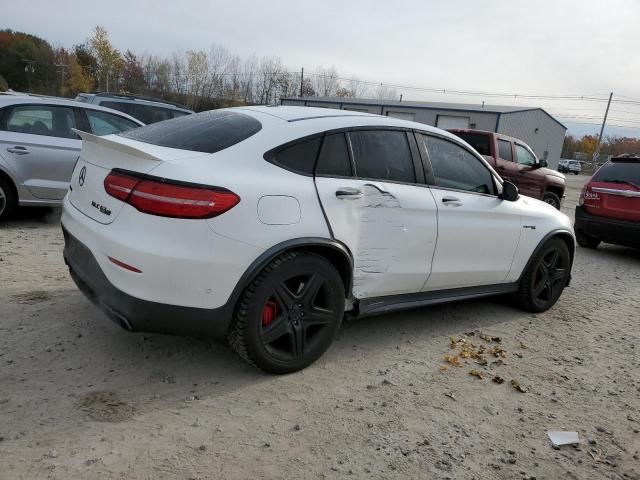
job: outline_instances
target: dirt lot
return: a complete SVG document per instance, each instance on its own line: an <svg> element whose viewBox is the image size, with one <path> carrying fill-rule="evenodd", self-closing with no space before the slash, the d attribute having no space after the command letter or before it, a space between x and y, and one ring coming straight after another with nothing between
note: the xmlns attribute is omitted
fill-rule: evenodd
<svg viewBox="0 0 640 480"><path fill-rule="evenodd" d="M127 333L108 321L77 290L67 274L61 255L63 244L56 210L22 211L14 221L0 227L0 479L87 479L91 478L162 479L261 478L427 478L483 479L552 478L640 478L640 252L608 245L593 251L578 249L572 284L551 311L538 315L525 314L495 300L473 301L346 323L337 342L319 362L301 373L278 377L265 375L241 363L226 347L196 339ZM462 343L452 350L449 339L498 348L483 367L470 358L443 370L443 356L461 352ZM546 430L578 430L582 444L553 449ZM571 187L564 208L570 216L586 176L569 177ZM500 342L482 340L479 333L500 337ZM517 391L510 382L516 379L526 392ZM492 381L494 374L506 380L501 385ZM484 378L468 374L475 368Z"/></svg>

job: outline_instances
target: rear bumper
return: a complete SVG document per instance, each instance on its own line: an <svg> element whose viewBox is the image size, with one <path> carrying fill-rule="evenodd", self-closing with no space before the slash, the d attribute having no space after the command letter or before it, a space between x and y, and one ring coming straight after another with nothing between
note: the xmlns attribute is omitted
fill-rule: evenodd
<svg viewBox="0 0 640 480"><path fill-rule="evenodd" d="M635 248L640 248L640 223L613 219L591 215L581 206L576 206L575 215L575 230L580 232L590 237L598 239L606 243L610 243Z"/></svg>
<svg viewBox="0 0 640 480"><path fill-rule="evenodd" d="M90 250L62 226L65 242L64 257L72 278L81 291L112 320L122 327L130 331L183 335L203 336L221 338L225 336L232 316L233 306L228 303L218 308L207 309L164 304L136 298L116 288L107 278Z"/></svg>

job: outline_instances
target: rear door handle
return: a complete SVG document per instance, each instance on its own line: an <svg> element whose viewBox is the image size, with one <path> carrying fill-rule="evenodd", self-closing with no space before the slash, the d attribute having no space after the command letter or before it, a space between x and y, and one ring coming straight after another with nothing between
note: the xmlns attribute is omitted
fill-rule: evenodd
<svg viewBox="0 0 640 480"><path fill-rule="evenodd" d="M447 206L453 206L457 207L462 205L462 203L460 199L456 197L450 196L446 196L442 198L442 203L446 205Z"/></svg>
<svg viewBox="0 0 640 480"><path fill-rule="evenodd" d="M18 155L23 155L28 154L30 153L28 149L26 147L22 146L16 146L8 148L7 147L7 151Z"/></svg>
<svg viewBox="0 0 640 480"><path fill-rule="evenodd" d="M336 198L341 199L358 199L362 197L362 191L359 189L351 187L342 187L335 192Z"/></svg>

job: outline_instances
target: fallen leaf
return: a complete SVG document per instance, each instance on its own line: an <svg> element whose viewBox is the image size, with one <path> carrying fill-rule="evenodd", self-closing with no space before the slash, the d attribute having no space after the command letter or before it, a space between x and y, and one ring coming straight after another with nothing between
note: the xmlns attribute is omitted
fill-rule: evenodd
<svg viewBox="0 0 640 480"><path fill-rule="evenodd" d="M489 349L488 353L493 354L496 358L500 357L505 358L506 356L506 351L501 348L497 346L495 346L490 349Z"/></svg>
<svg viewBox="0 0 640 480"><path fill-rule="evenodd" d="M520 348L526 350L529 348L522 342L520 342Z"/></svg>
<svg viewBox="0 0 640 480"><path fill-rule="evenodd" d="M513 379L511 381L511 385L517 390L522 393L527 393L527 389L521 385L520 384L517 380Z"/></svg>
<svg viewBox="0 0 640 480"><path fill-rule="evenodd" d="M482 366L486 366L488 362L484 357L478 355L476 362L478 364Z"/></svg>
<svg viewBox="0 0 640 480"><path fill-rule="evenodd" d="M476 377L480 379L482 379L484 378L482 373L474 369L474 370L469 371L469 374Z"/></svg>
<svg viewBox="0 0 640 480"><path fill-rule="evenodd" d="M443 365L439 367L439 370L442 372L447 371L449 367L447 365Z"/></svg>
<svg viewBox="0 0 640 480"><path fill-rule="evenodd" d="M448 362L450 364L459 367L463 367L460 363L460 358L456 355L457 356L448 355L444 355L443 357L444 361Z"/></svg>
<svg viewBox="0 0 640 480"><path fill-rule="evenodd" d="M499 384L500 384L504 383L504 379L501 377L496 375L492 378L492 382Z"/></svg>
<svg viewBox="0 0 640 480"><path fill-rule="evenodd" d="M513 352L515 356L517 356L519 358L523 358L523 355L517 352Z"/></svg>
<svg viewBox="0 0 640 480"><path fill-rule="evenodd" d="M492 342L499 343L501 342L501 338L500 337L483 334L480 334L479 337L484 340L488 342Z"/></svg>
<svg viewBox="0 0 640 480"><path fill-rule="evenodd" d="M455 401L457 401L454 395L452 394L454 393L445 392L444 395L450 398Z"/></svg>

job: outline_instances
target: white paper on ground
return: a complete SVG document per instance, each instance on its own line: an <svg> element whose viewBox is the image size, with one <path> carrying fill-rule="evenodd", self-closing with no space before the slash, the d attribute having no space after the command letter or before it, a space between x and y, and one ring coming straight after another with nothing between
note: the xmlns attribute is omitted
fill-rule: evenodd
<svg viewBox="0 0 640 480"><path fill-rule="evenodd" d="M579 437L577 432L563 431L548 431L549 438L554 445L559 446L579 443Z"/></svg>

